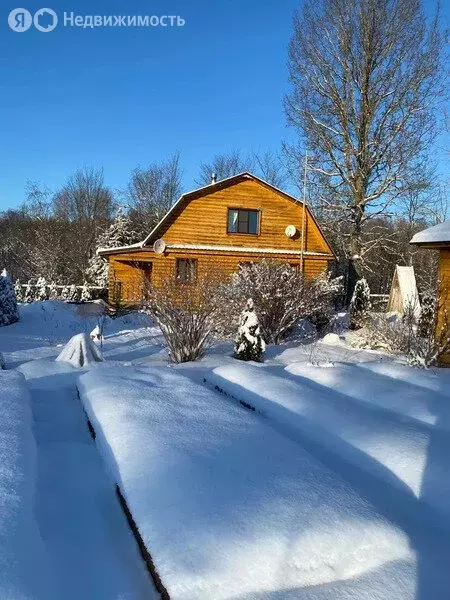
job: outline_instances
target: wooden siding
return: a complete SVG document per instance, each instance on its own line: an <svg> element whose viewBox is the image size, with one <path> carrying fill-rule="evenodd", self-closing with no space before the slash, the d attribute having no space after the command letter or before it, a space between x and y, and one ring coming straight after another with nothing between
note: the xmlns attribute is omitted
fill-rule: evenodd
<svg viewBox="0 0 450 600"><path fill-rule="evenodd" d="M283 194L254 180L246 180L229 187L193 199L182 205L170 215L165 225L158 234L167 244L176 243L207 245L221 245L292 250L298 251L302 249L301 237L303 205L290 199ZM259 235L233 233L227 233L227 224L228 208L254 209L260 211ZM306 213L306 250L333 254L307 208ZM285 234L286 227L291 224L297 227L299 234L295 239L289 239Z"/></svg>
<svg viewBox="0 0 450 600"><path fill-rule="evenodd" d="M440 302L442 305L438 321L438 336L444 320L444 313L445 309L450 317L450 248L442 248L440 251L439 270L440 292L441 297ZM441 357L439 363L443 366L450 367L450 353L447 353Z"/></svg>
<svg viewBox="0 0 450 600"><path fill-rule="evenodd" d="M169 251L162 255L158 255L149 250L144 250L137 252L110 256L109 285L109 297L111 302L115 302L114 293L115 286L119 281L121 285L121 300L129 303L138 302L142 296L144 273L141 267L143 263L152 262L152 283L157 286L165 279L174 277L176 273L176 259L181 258L194 258L198 260L198 265L197 275L199 279L213 273L225 280L238 270L239 264L245 262L258 261L264 258L273 258L300 267L301 261L298 255L287 254L272 256L250 252L234 253L210 251L201 253L195 250ZM317 276L327 268L329 260L325 257L305 257L304 266L304 272L307 277Z"/></svg>

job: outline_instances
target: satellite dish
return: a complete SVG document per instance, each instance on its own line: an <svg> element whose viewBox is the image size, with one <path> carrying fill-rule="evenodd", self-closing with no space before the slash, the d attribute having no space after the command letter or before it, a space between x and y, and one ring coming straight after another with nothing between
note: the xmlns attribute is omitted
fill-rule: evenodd
<svg viewBox="0 0 450 600"><path fill-rule="evenodd" d="M293 225L288 225L285 230L285 235L289 238L294 238L297 233L297 228Z"/></svg>
<svg viewBox="0 0 450 600"><path fill-rule="evenodd" d="M165 252L166 248L166 244L164 240L162 239L158 239L154 242L153 247L153 251L157 254L162 254Z"/></svg>

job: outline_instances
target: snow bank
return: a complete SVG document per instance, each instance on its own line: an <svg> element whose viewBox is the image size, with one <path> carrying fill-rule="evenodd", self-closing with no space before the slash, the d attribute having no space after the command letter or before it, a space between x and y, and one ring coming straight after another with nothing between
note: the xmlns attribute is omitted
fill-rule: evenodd
<svg viewBox="0 0 450 600"><path fill-rule="evenodd" d="M110 367L103 363L80 377L78 386L83 403L97 434L96 441L114 479L119 484L142 537L172 600L221 600L234 598L284 600L289 597L336 598L355 586L357 599L405 600L415 598L414 562L406 536L347 485L297 444L266 425L258 416L166 367L154 368ZM310 597L307 586L321 586Z"/></svg>
<svg viewBox="0 0 450 600"><path fill-rule="evenodd" d="M287 367L285 372L297 375L290 378L273 375L264 368L236 363L215 368L212 373L206 376L209 382L238 399L253 406L299 440L306 436L345 460L401 492L410 505L420 510L422 503L450 517L450 510L447 499L450 494L450 467L447 458L450 452L450 437L447 433L436 431L429 425L400 416L377 405L377 400L384 398L393 402L398 398L401 404L404 390L394 380L369 381L369 374L349 366L322 368L301 363ZM427 393L409 386L412 406L426 402ZM404 396L404 404L410 399Z"/></svg>
<svg viewBox="0 0 450 600"><path fill-rule="evenodd" d="M44 548L34 516L34 501L36 469L35 458L35 446L31 428L31 414L29 406L29 395L23 376L17 372L7 371L0 371L0 557L0 598L7 600L48 600L54 597L48 586L49 582Z"/></svg>
<svg viewBox="0 0 450 600"><path fill-rule="evenodd" d="M103 361L102 355L99 349L91 339L89 335L84 333L85 334L78 334L72 337L63 349L56 359L56 361L66 362L75 367L83 367Z"/></svg>

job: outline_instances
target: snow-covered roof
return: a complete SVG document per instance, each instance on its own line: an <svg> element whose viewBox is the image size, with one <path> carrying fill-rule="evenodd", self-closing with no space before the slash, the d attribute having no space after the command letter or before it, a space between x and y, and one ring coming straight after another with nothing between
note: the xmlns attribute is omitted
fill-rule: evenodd
<svg viewBox="0 0 450 600"><path fill-rule="evenodd" d="M141 248L143 247L143 242L139 242L139 243L132 244L124 246L120 246L109 248L99 248L96 250L96 254L99 255L113 251L129 250Z"/></svg>
<svg viewBox="0 0 450 600"><path fill-rule="evenodd" d="M169 244L165 247L169 249L208 251L217 251L232 252L274 254L304 255L323 256L332 256L331 254L322 252L305 251L299 250L252 247L233 246L225 245L179 244Z"/></svg>
<svg viewBox="0 0 450 600"><path fill-rule="evenodd" d="M427 244L450 243L450 220L431 227L420 232L414 235L410 242L412 244Z"/></svg>

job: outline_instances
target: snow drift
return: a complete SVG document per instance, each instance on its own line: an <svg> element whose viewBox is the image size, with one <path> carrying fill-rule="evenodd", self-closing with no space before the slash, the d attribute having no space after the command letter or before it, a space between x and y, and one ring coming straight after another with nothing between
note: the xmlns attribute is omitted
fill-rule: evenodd
<svg viewBox="0 0 450 600"><path fill-rule="evenodd" d="M36 471L35 456L35 445L31 427L31 415L28 390L23 375L12 371L0 371L0 559L0 598L7 600L48 600L54 598L50 589L50 580L47 568L45 551L34 516L34 502Z"/></svg>

